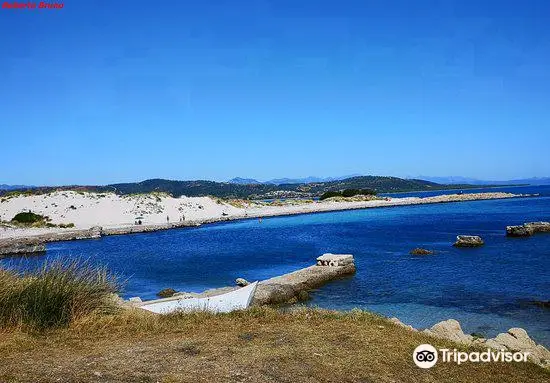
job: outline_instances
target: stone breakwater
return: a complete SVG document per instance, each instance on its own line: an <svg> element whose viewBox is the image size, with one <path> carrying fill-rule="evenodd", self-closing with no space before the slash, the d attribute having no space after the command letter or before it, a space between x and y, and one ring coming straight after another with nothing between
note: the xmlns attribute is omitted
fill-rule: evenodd
<svg viewBox="0 0 550 383"><path fill-rule="evenodd" d="M67 241L89 239L97 239L104 236L133 234L151 232L186 227L193 227L201 225L194 222L179 222L179 223L156 225L139 225L115 228L103 228L98 226L87 229L59 231L53 231L49 233L24 237L19 237L0 239L0 257L15 254L33 253L46 251L45 244L51 242Z"/></svg>
<svg viewBox="0 0 550 383"><path fill-rule="evenodd" d="M36 235L32 229L25 229L25 235L16 237L6 237L0 240L0 257L10 254L32 253L36 251L43 251L43 244L50 242L100 238L109 235L120 235L150 232L178 228L193 227L205 224L236 220L277 216L308 214L335 211L366 209L370 208L393 207L426 204L432 204L473 201L525 197L531 197L531 195L499 192L489 193L454 194L421 198L417 197L393 198L354 202L345 201L341 202L325 201L307 204L280 206L270 206L258 208L244 209L241 212L225 216L221 216L204 219L162 224L140 225L130 225L108 228L101 227L99 221L97 226L87 229L52 229L46 233Z"/></svg>

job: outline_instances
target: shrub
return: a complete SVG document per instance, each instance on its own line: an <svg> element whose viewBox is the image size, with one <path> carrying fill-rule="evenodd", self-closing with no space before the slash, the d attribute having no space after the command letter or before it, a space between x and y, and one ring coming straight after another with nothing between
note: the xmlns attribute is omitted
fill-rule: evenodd
<svg viewBox="0 0 550 383"><path fill-rule="evenodd" d="M328 191L321 195L320 200L323 200L328 198L337 197L347 197L345 198L353 197L359 195L376 195L376 191L371 189L346 189L342 191Z"/></svg>
<svg viewBox="0 0 550 383"><path fill-rule="evenodd" d="M324 193L320 196L320 200L322 200L334 197L341 196L341 193L337 191L329 191Z"/></svg>
<svg viewBox="0 0 550 383"><path fill-rule="evenodd" d="M343 198L344 197L352 197L358 195L374 195L377 193L373 190L369 189L345 189L342 193Z"/></svg>
<svg viewBox="0 0 550 383"><path fill-rule="evenodd" d="M47 220L48 217L33 213L29 211L30 212L25 212L19 213L14 216L11 221L16 223L27 224L31 224L41 222Z"/></svg>
<svg viewBox="0 0 550 383"><path fill-rule="evenodd" d="M36 271L20 273L0 269L0 325L5 327L24 326L33 329L42 329L66 326L76 319L88 314L112 312L117 308L112 295L118 291L119 287L116 277L110 274L103 268L92 267L86 262L74 261L66 262L58 260L44 266Z"/></svg>

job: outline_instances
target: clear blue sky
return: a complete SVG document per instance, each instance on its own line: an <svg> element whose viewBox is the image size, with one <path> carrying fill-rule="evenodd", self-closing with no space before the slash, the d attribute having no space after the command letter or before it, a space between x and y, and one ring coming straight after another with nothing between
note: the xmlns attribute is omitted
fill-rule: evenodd
<svg viewBox="0 0 550 383"><path fill-rule="evenodd" d="M51 184L96 184L153 178L225 180L235 176L260 178L343 175L353 173L403 176L428 175L461 175L491 180L550 175L550 2L545 0L491 1L332 1L310 0L237 1L80 1L65 1L63 10L0 10L0 137L2 160L0 183Z"/></svg>

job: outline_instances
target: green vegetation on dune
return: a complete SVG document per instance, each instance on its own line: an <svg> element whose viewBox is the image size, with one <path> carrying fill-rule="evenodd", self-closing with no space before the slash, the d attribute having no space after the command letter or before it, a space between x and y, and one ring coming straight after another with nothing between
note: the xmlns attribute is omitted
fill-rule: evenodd
<svg viewBox="0 0 550 383"><path fill-rule="evenodd" d="M74 223L66 223L54 224L50 222L52 220L47 216L45 216L28 211L29 212L22 212L15 215L9 223L17 227L43 227L52 228L56 227L63 228L73 228L75 227Z"/></svg>
<svg viewBox="0 0 550 383"><path fill-rule="evenodd" d="M328 191L322 194L319 199L323 200L334 197L342 197L347 198L357 196L359 195L364 196L373 196L377 194L376 191L369 189L345 189L341 191Z"/></svg>
<svg viewBox="0 0 550 383"><path fill-rule="evenodd" d="M30 211L28 212L23 212L19 213L14 216L11 221L14 223L24 224L28 224L29 225L41 222L48 221L48 217L33 213Z"/></svg>

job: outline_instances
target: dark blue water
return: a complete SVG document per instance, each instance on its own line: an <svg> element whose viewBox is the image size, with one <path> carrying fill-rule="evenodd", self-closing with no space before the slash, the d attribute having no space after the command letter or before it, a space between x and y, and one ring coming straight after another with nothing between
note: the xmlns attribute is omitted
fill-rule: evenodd
<svg viewBox="0 0 550 383"><path fill-rule="evenodd" d="M271 218L261 221L249 220L185 229L134 235L105 237L101 239L48 244L48 254L41 257L6 259L2 263L18 267L36 266L45 260L68 255L85 257L104 265L128 279L124 295L151 298L162 288L170 287L184 291L201 291L208 288L232 285L237 277L260 280L311 265L316 257L325 252L354 254L358 271L355 276L329 284L314 293L310 304L326 308L347 309L358 307L397 317L416 327L428 327L441 320L454 318L460 321L465 332L479 332L492 336L511 327L523 327L539 342L550 346L550 311L531 305L529 300L550 300L550 234L541 234L525 239L505 237L505 226L529 221L550 220L550 187L507 188L500 190L542 194L539 198L514 199L372 209ZM475 249L456 249L451 246L457 234L481 235L487 243L484 247ZM407 253L416 246L437 250L436 256L413 257Z"/></svg>

